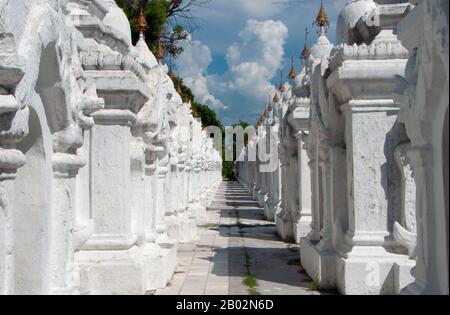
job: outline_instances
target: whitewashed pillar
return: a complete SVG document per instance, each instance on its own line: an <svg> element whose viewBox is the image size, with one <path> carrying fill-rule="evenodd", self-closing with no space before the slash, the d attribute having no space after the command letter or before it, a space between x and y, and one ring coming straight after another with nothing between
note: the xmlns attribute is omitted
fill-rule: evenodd
<svg viewBox="0 0 450 315"><path fill-rule="evenodd" d="M159 160L157 169L156 174L156 206L155 204L156 210L156 230L159 238L165 239L167 237L166 232L167 227L166 226L165 215L166 217L166 189L168 172L167 163L168 161L164 161Z"/></svg>
<svg viewBox="0 0 450 315"><path fill-rule="evenodd" d="M22 152L14 149L5 148L3 143L1 143L0 154L0 295L9 295L15 293L14 264L14 223L14 214L15 192L15 180L17 173L17 169L23 166L26 160Z"/></svg>
<svg viewBox="0 0 450 315"><path fill-rule="evenodd" d="M145 169L145 192L144 199L145 210L144 214L145 236L147 243L152 243L156 241L156 216L157 212L156 209L157 191L156 186L157 182L156 173L156 161L152 161L152 163L147 163Z"/></svg>
<svg viewBox="0 0 450 315"><path fill-rule="evenodd" d="M51 235L52 235L52 242L50 248L50 260L52 264L50 271L50 294L72 294L77 291L76 286L74 259L74 236L72 232L74 228L76 204L76 178L79 169L85 165L85 161L79 156L74 154L60 153L55 153L53 157L53 169L54 173L53 184L52 207L53 207Z"/></svg>
<svg viewBox="0 0 450 315"><path fill-rule="evenodd" d="M298 172L299 176L299 187L298 185L299 193L299 219L296 223L297 227L293 230L296 232L296 239L298 243L301 238L306 236L310 233L311 229L312 216L311 203L311 175L309 167L309 160L304 144L305 143L304 138L305 137L302 131L296 134L298 142L298 164L299 168Z"/></svg>
<svg viewBox="0 0 450 315"><path fill-rule="evenodd" d="M311 206L312 209L311 214L311 231L307 237L310 241L314 242L318 242L320 239L320 224L319 222L320 218L319 207L320 209L319 193L320 189L319 187L318 168L316 159L311 159L308 164L311 176L311 195L312 193Z"/></svg>
<svg viewBox="0 0 450 315"><path fill-rule="evenodd" d="M20 222L14 222L15 213L14 208L16 200L16 189L15 180L17 177L17 170L25 165L26 159L25 155L20 151L15 149L16 143L20 142L27 132L28 128L29 112L28 108L20 109L21 105L19 101L11 91L15 91L17 86L21 81L25 73L25 62L16 52L16 43L14 37L11 33L5 33L0 28L0 295L15 294L15 282L14 278L15 268L15 255L14 234L15 224L20 224Z"/></svg>

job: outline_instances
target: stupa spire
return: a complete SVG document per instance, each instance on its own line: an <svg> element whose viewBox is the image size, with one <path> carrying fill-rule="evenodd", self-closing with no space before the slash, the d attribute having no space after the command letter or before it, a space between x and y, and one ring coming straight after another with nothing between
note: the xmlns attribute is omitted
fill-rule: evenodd
<svg viewBox="0 0 450 315"><path fill-rule="evenodd" d="M294 62L294 58L292 55L291 60L291 69L289 74L289 78L292 80L294 80L297 74L296 73Z"/></svg>
<svg viewBox="0 0 450 315"><path fill-rule="evenodd" d="M327 30L326 29L329 25L329 21L328 16L325 10L325 8L323 4L323 0L322 0L319 12L314 23L316 26L320 28L320 32L323 33Z"/></svg>
<svg viewBox="0 0 450 315"><path fill-rule="evenodd" d="M174 75L172 64L171 66L170 64L169 71L168 75L173 82L175 78L175 73Z"/></svg>
<svg viewBox="0 0 450 315"><path fill-rule="evenodd" d="M281 71L281 76L279 90L278 88L279 92L284 93L286 89L285 88L283 81L283 71Z"/></svg>
<svg viewBox="0 0 450 315"><path fill-rule="evenodd" d="M143 34L148 28L148 24L145 15L143 7L142 9L141 7L140 12L138 19L138 23L137 28L141 35L143 36Z"/></svg>
<svg viewBox="0 0 450 315"><path fill-rule="evenodd" d="M161 39L158 39L156 49L156 57L158 61L160 61L164 60L165 54L164 49L162 44Z"/></svg>
<svg viewBox="0 0 450 315"><path fill-rule="evenodd" d="M310 52L307 42L308 38L309 32L307 27L305 27L305 42L303 50L301 53L300 59L304 62L308 59Z"/></svg>

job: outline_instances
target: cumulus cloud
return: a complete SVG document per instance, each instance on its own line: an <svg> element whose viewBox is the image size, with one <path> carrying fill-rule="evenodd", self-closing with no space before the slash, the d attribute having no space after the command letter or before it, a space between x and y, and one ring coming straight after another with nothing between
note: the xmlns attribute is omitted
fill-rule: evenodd
<svg viewBox="0 0 450 315"><path fill-rule="evenodd" d="M207 70L212 60L211 52L209 47L196 40L189 39L183 44L184 51L176 61L176 65L180 75L184 80L185 84L192 89L193 93L200 102L209 106L215 109L224 109L226 108L222 102L209 92Z"/></svg>
<svg viewBox="0 0 450 315"><path fill-rule="evenodd" d="M313 44L317 36L316 32L311 28L320 6L321 0L212 0L208 6L197 8L194 14L199 17L202 26L195 34L202 44L207 44L213 57L213 63L208 67L216 75L204 75L209 92L229 107L228 111L218 111L219 117L226 123L233 123L241 119L249 121L253 121L267 101L267 95L272 93L274 87L271 81L277 86L279 78L277 71L282 68L286 76L291 66L290 59L291 55L295 57L296 71L300 71L300 62L298 58L304 45L304 30L307 25L311 33L308 39L309 46ZM328 36L331 42L335 42L335 27L337 16L348 0L323 0L324 4L330 19L330 28L328 32ZM283 28L272 23L280 19L289 30L289 39L284 33ZM270 25L275 25L275 29L271 30ZM284 51L288 54L283 60Z"/></svg>
<svg viewBox="0 0 450 315"><path fill-rule="evenodd" d="M234 8L241 9L243 13L250 17L257 18L265 18L270 17L277 14L281 12L284 7L291 1L289 0L267 0L263 1L259 0L244 0L246 1L238 0L230 0L230 3L236 7Z"/></svg>
<svg viewBox="0 0 450 315"><path fill-rule="evenodd" d="M232 44L227 51L226 60L228 64L230 81L228 85L230 89L235 90L258 99L265 99L269 93L273 93L275 88L269 81L275 76L277 71L282 65L284 54L284 46L288 33L287 27L280 21L267 20L263 21L249 20L244 28L239 34L241 42Z"/></svg>
<svg viewBox="0 0 450 315"><path fill-rule="evenodd" d="M186 85L190 87L200 101L216 109L224 109L229 108L219 99L226 99L232 104L226 104L232 107L241 106L241 102L236 102L238 98L246 101L249 107L267 100L268 96L275 92L275 87L270 83L282 65L284 56L284 45L288 35L287 27L282 22L270 20L259 21L251 19L247 21L246 25L239 33L239 40L228 47L225 59L229 70L221 75L208 75L207 70L212 61L211 50L198 40L189 40L184 46L184 52L176 61L177 68ZM255 108L247 108L252 112Z"/></svg>

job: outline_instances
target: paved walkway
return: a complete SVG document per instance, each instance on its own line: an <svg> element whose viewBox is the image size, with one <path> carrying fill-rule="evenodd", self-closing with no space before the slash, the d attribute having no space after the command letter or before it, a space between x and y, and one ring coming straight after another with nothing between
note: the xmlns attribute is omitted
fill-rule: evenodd
<svg viewBox="0 0 450 315"><path fill-rule="evenodd" d="M178 266L172 281L166 289L158 291L156 295L309 295L318 293L310 291L311 281L301 268L299 262L299 249L297 245L284 243L278 236L274 224L264 220L263 210L251 199L243 188L237 182L224 182L219 189L212 208L208 210L208 219L210 223L207 228L202 228L198 242L179 245L178 260Z"/></svg>

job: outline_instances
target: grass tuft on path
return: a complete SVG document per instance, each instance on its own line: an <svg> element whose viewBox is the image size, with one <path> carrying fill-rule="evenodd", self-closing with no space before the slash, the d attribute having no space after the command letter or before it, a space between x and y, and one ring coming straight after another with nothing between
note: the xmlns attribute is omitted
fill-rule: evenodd
<svg viewBox="0 0 450 315"><path fill-rule="evenodd" d="M310 284L309 289L311 291L315 292L319 292L320 290L320 283L318 279L314 279L312 283Z"/></svg>
<svg viewBox="0 0 450 315"><path fill-rule="evenodd" d="M256 288L258 285L257 279L252 275L250 274L248 274L246 278L243 280L243 284L248 287L251 288Z"/></svg>

